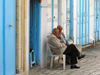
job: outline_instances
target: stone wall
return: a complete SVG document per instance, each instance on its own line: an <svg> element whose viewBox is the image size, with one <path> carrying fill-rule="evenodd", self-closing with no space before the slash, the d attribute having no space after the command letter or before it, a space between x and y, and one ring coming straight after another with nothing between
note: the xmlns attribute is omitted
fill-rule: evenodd
<svg viewBox="0 0 100 75"><path fill-rule="evenodd" d="M26 7L27 5L26 4L27 0L15 0L17 1L16 8L16 72L19 73L25 72L26 68L26 57L25 59L26 51L26 40L25 42L26 38L26 31L25 33L26 29L26 18L27 20L26 15L27 17L26 12Z"/></svg>

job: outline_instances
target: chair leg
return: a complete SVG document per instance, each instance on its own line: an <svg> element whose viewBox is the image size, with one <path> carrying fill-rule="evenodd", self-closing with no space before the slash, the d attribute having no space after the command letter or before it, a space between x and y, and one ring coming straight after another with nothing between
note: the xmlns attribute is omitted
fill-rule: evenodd
<svg viewBox="0 0 100 75"><path fill-rule="evenodd" d="M63 70L65 70L66 62L66 55L63 55Z"/></svg>
<svg viewBox="0 0 100 75"><path fill-rule="evenodd" d="M30 65L32 68L32 53L30 53Z"/></svg>
<svg viewBox="0 0 100 75"><path fill-rule="evenodd" d="M52 70L53 62L53 56L51 56L51 63L50 67Z"/></svg>

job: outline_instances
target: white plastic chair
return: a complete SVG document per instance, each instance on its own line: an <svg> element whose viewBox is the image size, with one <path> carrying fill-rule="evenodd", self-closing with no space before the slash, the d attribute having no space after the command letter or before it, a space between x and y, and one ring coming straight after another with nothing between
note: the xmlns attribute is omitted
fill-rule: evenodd
<svg viewBox="0 0 100 75"><path fill-rule="evenodd" d="M51 54L51 62L50 67L52 70L54 60L53 60L55 56L57 56L61 58L63 57L63 70L65 70L66 62L66 55L63 54L63 52L62 48L60 49L61 53L59 55L54 53L51 49L52 48L50 48ZM51 47L53 46L49 44L49 48L50 46Z"/></svg>

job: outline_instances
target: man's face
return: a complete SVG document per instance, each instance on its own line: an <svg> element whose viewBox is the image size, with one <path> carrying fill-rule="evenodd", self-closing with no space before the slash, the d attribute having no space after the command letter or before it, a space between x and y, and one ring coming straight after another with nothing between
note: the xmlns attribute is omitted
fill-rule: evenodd
<svg viewBox="0 0 100 75"><path fill-rule="evenodd" d="M59 32L61 33L62 32L62 28L63 27L59 28Z"/></svg>

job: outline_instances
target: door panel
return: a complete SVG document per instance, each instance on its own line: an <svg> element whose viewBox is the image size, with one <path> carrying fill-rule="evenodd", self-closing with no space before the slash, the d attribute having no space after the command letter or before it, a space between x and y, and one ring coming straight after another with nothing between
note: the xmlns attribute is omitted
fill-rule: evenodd
<svg viewBox="0 0 100 75"><path fill-rule="evenodd" d="M99 17L100 9L99 11L100 7L100 4L99 6L100 0L95 0L94 3L94 15L95 13L94 22L94 33L95 41L99 41L99 28L100 26Z"/></svg>
<svg viewBox="0 0 100 75"><path fill-rule="evenodd" d="M33 49L36 54L36 39L37 41L36 36L36 2L34 0L34 4L32 0L31 0L30 3L30 49ZM35 65L36 62L36 61L37 60L33 59ZM33 54L34 57L37 57L35 56L37 55Z"/></svg>
<svg viewBox="0 0 100 75"><path fill-rule="evenodd" d="M66 15L67 13L66 20L66 24L67 22L66 27L66 33L67 39L70 39L68 38L73 39L73 0L66 0L67 5L66 10Z"/></svg>
<svg viewBox="0 0 100 75"><path fill-rule="evenodd" d="M3 28L4 30L3 25L3 14L4 16L3 11L3 0L0 0L0 75L3 75L4 67L3 69L4 63L4 59L3 61L4 57L3 52L4 54L3 50L4 52L3 48L4 44L3 46L4 43L3 42L4 38L3 40Z"/></svg>
<svg viewBox="0 0 100 75"><path fill-rule="evenodd" d="M16 73L16 0L5 0L5 69L6 73L4 74L8 75L12 75ZM11 25L13 26L10 26Z"/></svg>
<svg viewBox="0 0 100 75"><path fill-rule="evenodd" d="M89 43L89 0L77 0L77 44L81 45L85 45Z"/></svg>
<svg viewBox="0 0 100 75"><path fill-rule="evenodd" d="M30 43L29 41L30 45L30 49L33 49L34 50L34 54L33 54L35 58L34 61L34 63L38 64L39 66L40 64L41 59L40 61L41 52L40 49L41 51L40 47L41 49L41 5L38 0L30 0Z"/></svg>
<svg viewBox="0 0 100 75"><path fill-rule="evenodd" d="M16 0L8 0L10 1L6 0L0 0L0 75L14 75L16 72Z"/></svg>

